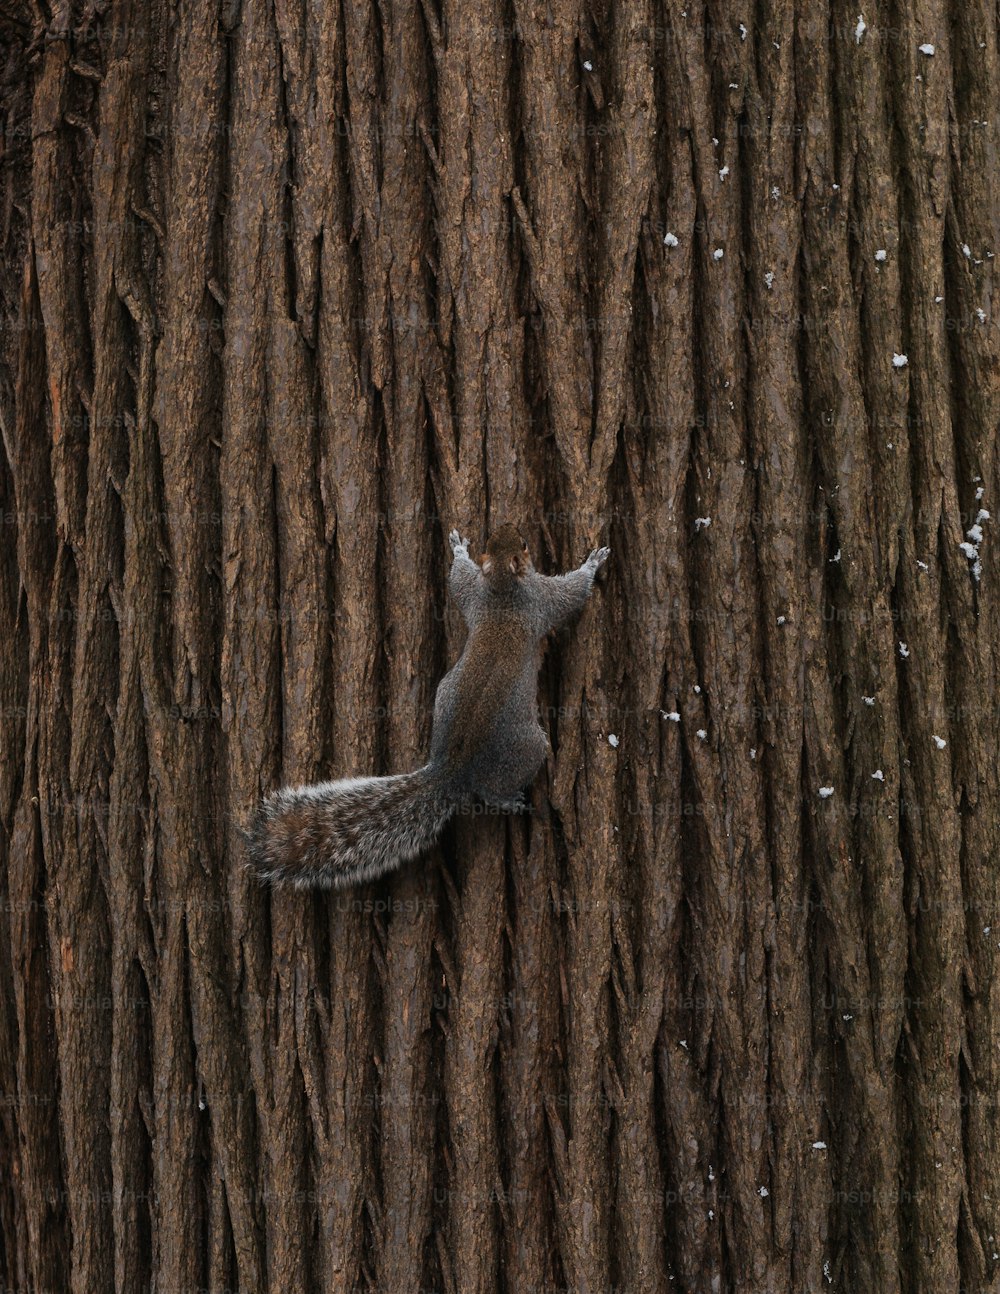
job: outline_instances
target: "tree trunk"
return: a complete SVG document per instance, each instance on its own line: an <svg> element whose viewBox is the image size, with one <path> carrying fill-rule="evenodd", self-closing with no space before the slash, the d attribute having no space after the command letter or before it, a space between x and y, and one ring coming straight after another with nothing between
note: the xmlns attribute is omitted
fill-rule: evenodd
<svg viewBox="0 0 1000 1294"><path fill-rule="evenodd" d="M677 0L318 3L297 0L52 5L5 0L0 78L0 513L0 1288L21 1291L635 1292L982 1291L1000 1289L998 652L999 354L992 296L1000 213L994 121L1000 88L997 12L984 4L681 6ZM278 784L417 767L427 754L434 689L464 640L446 585L451 526L481 545L500 519L519 523L543 572L574 567L600 541L613 552L583 617L549 644L539 698L553 750L526 817L458 821L429 855L377 884L333 895L262 890L242 868L241 829L261 795Z"/></svg>

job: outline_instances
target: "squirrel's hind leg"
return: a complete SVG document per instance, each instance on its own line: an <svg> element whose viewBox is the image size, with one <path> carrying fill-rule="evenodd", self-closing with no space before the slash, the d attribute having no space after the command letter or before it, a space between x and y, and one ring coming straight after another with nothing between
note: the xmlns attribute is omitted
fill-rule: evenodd
<svg viewBox="0 0 1000 1294"><path fill-rule="evenodd" d="M473 790L486 803L505 811L520 812L530 808L522 792L532 782L548 753L548 740L543 730L536 724L525 732L516 736L504 749L492 752L488 768L484 770L474 784Z"/></svg>

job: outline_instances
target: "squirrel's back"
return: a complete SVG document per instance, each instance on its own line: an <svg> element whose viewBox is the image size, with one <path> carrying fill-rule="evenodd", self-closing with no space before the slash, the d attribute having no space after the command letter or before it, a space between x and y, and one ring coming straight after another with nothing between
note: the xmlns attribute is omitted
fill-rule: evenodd
<svg viewBox="0 0 1000 1294"><path fill-rule="evenodd" d="M513 707L522 707L529 714L534 714L536 668L536 650L522 616L491 616L488 622L473 629L461 658L455 667L454 704L442 750L445 763L449 769L467 768L502 735L497 729Z"/></svg>

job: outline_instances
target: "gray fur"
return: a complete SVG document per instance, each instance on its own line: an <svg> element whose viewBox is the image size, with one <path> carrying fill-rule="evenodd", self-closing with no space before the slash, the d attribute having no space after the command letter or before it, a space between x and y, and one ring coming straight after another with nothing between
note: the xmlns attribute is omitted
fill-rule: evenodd
<svg viewBox="0 0 1000 1294"><path fill-rule="evenodd" d="M457 798L446 793L429 765L415 772L387 777L354 778L278 790L262 800L248 833L247 850L250 867L262 881L287 882L296 888L339 888L373 879L426 850L460 806Z"/></svg>

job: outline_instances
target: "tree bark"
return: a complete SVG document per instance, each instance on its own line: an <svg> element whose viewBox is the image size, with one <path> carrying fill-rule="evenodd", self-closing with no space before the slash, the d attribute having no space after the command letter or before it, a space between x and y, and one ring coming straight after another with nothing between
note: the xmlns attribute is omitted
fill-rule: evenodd
<svg viewBox="0 0 1000 1294"><path fill-rule="evenodd" d="M443 1291L927 1292L999 1289L1000 791L997 762L1000 353L992 296L1000 212L995 135L1000 69L996 10L983 4L715 6L653 0L323 5L309 0L28 5L8 0L0 13L0 715L0 1289L23 1291ZM613 553L584 615L548 646L539 701L553 750L525 817L458 821L426 857L377 884L333 895L262 890L242 869L241 827L274 785L414 768L426 758L435 686L461 649L464 629L445 592L452 526L481 545L502 519L519 523L543 572L569 569L601 542Z"/></svg>

